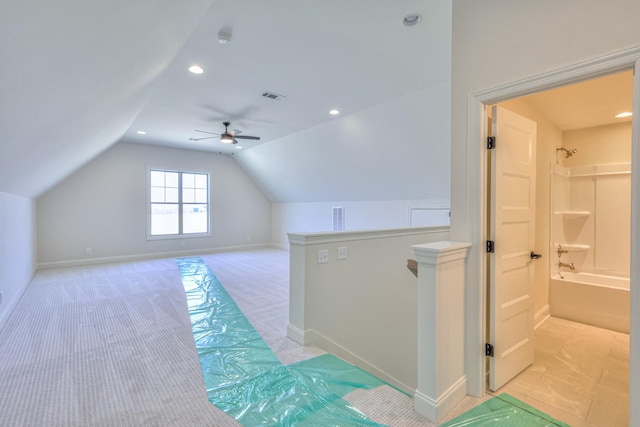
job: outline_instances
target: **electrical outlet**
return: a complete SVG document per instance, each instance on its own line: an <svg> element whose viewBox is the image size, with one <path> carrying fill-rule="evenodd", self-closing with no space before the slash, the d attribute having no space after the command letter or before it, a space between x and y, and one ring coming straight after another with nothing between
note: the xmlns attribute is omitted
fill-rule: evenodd
<svg viewBox="0 0 640 427"><path fill-rule="evenodd" d="M338 247L337 252L337 256L338 260L346 260L347 258L347 247Z"/></svg>
<svg viewBox="0 0 640 427"><path fill-rule="evenodd" d="M318 264L327 263L329 262L329 255L328 250L319 250L318 253Z"/></svg>
<svg viewBox="0 0 640 427"><path fill-rule="evenodd" d="M85 255L91 255L92 253L92 249L90 248L85 248Z"/></svg>

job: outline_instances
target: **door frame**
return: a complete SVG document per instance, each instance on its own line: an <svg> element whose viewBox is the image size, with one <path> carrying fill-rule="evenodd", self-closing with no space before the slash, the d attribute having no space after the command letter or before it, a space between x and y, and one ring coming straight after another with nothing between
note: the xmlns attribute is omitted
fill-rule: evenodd
<svg viewBox="0 0 640 427"><path fill-rule="evenodd" d="M486 233L487 209L487 160L486 138L488 133L486 118L487 106L511 99L631 69L639 71L634 73L633 90L633 108L636 113L632 120L632 179L631 212L631 260L640 258L640 157L640 47L610 54L546 73L469 94L467 100L466 157L467 168L466 183L466 199L469 239L473 244L467 264L465 291L466 310L465 329L465 366L468 382L467 394L481 398L485 391L486 365L483 351L486 340L486 296L487 282L484 243L488 238ZM631 292L630 345L630 401L637 401L640 397L640 287L640 266L631 262L631 289L638 289ZM630 425L640 425L640 409L630 405Z"/></svg>

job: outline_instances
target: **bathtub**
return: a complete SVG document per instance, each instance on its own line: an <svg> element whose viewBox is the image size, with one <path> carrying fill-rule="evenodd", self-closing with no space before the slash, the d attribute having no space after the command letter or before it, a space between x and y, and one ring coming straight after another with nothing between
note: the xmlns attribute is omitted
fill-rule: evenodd
<svg viewBox="0 0 640 427"><path fill-rule="evenodd" d="M630 282L629 278L580 272L562 272L563 279L558 273L550 279L549 299L550 313L554 316L574 321L621 332L629 333L630 303Z"/></svg>

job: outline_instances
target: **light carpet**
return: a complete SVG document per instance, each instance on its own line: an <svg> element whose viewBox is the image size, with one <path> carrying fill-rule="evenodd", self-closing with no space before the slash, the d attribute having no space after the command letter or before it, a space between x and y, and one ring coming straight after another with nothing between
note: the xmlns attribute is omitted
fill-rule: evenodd
<svg viewBox="0 0 640 427"><path fill-rule="evenodd" d="M175 258L146 261L46 270L38 272L0 333L0 426L196 426L235 426L240 425L208 401L191 329L185 296ZM286 337L288 314L289 255L286 251L267 249L262 250L201 255L246 316L284 365L298 362L326 353L315 346L301 347ZM412 399L390 387L379 387L373 390L352 392L344 398L377 423L406 427L435 425L414 412ZM477 404L480 400L467 398L450 414L450 418Z"/></svg>

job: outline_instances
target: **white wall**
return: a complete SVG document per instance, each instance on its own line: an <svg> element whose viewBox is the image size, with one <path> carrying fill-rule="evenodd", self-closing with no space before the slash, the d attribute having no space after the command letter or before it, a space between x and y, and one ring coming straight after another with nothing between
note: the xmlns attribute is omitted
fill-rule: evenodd
<svg viewBox="0 0 640 427"><path fill-rule="evenodd" d="M28 198L0 192L0 292L2 292L2 302L0 306L0 328L4 325L10 313L22 294L34 274L36 262L35 251L36 242L35 211L35 202Z"/></svg>
<svg viewBox="0 0 640 427"><path fill-rule="evenodd" d="M271 206L269 201L229 156L211 153L121 142L114 146L37 200L38 252L38 264L79 262L195 251L203 251L247 245L270 243ZM210 173L211 191L212 237L160 240L147 240L147 167ZM91 248L93 254L85 256L85 248Z"/></svg>
<svg viewBox="0 0 640 427"><path fill-rule="evenodd" d="M631 152L632 126L630 122L594 127L568 131L563 132L563 138L564 146L571 149L575 148L579 151L575 155L568 159L562 158L562 165L566 167L583 166L587 165L627 163L631 161Z"/></svg>
<svg viewBox="0 0 640 427"><path fill-rule="evenodd" d="M450 88L447 81L428 89L418 91L368 109L237 154L234 158L274 201L272 235L275 243L287 247L286 232L315 232L332 230L331 209L333 205L345 207L345 225L347 229L395 228L408 226L408 207L415 206L449 207L450 120L449 111ZM449 224L438 221L438 225Z"/></svg>
<svg viewBox="0 0 640 427"><path fill-rule="evenodd" d="M449 235L448 227L435 227L329 233L291 234L291 280L288 336L297 342L307 344L313 343L376 375L408 393L413 393L417 385L417 339L418 319L417 292L418 280L407 267L407 259L416 259L411 245L447 240ZM329 262L320 264L316 261L318 250L328 250ZM347 248L347 259L338 260L337 252L339 247Z"/></svg>
<svg viewBox="0 0 640 427"><path fill-rule="evenodd" d="M461 241L470 241L473 246L468 258L467 313L467 365L473 376L469 382L471 392L476 395L482 394L484 379L478 373L483 370L483 360L472 351L482 345L482 329L476 325L482 314L481 272L482 248L481 203L482 189L481 170L482 137L478 134L482 123L477 107L477 94L500 87L503 94L510 93L510 86L527 78L562 69L596 58L603 58L620 51L640 46L640 30L636 18L640 13L640 3L623 0L600 1L568 0L560 2L549 0L526 2L507 0L491 0L480 2L473 0L453 0L452 72L452 195L451 239ZM640 394L640 381L636 386L632 380L631 393ZM635 346L632 338L632 352L640 353L640 346ZM631 420L640 421L640 415ZM640 365L640 356L636 363Z"/></svg>
<svg viewBox="0 0 640 427"><path fill-rule="evenodd" d="M408 227L433 226L449 225L449 201L417 200L393 200L389 201L368 201L356 202L352 201L303 203L272 203L272 237L273 243L287 248L288 244L287 232L318 232L333 231L332 215L334 206L340 206L344 208L344 214L345 230L365 230Z"/></svg>

